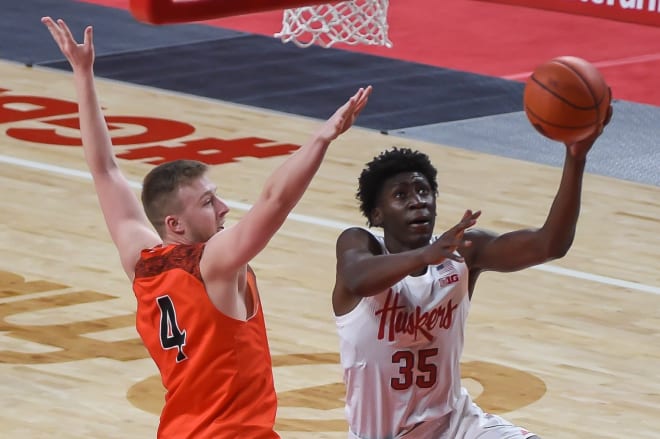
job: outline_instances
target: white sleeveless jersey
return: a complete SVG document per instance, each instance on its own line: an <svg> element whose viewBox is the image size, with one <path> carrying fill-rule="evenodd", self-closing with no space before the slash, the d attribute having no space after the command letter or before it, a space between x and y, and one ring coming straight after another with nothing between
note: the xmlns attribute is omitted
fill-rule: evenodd
<svg viewBox="0 0 660 439"><path fill-rule="evenodd" d="M464 330L470 305L468 294L468 270L465 264L445 259L441 264L429 266L424 275L416 277L408 276L386 291L370 297L365 297L350 313L335 317L340 341L340 355L347 391L345 408L351 437L363 439L424 438L438 437L447 426L450 413L461 392L460 361L464 343ZM382 238L377 237L385 253L387 252Z"/></svg>

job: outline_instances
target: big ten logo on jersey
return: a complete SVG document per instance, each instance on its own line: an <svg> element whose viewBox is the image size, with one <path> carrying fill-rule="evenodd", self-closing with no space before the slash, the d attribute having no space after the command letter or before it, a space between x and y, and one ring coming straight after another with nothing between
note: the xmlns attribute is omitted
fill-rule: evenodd
<svg viewBox="0 0 660 439"><path fill-rule="evenodd" d="M116 296L43 280L28 280L15 273L0 270L0 374L4 365L42 365L39 369L48 374L48 364L96 361L101 358L122 362L148 359L149 355L134 331L127 336L127 329L134 329L135 313L99 318L89 318L63 324L45 324L39 313L83 304L104 306ZM290 380L283 385L287 390L278 392L278 413L276 429L281 432L291 431L314 432L345 432L347 428L343 415L345 389L341 379L338 354L333 352L316 353L273 354L272 359L276 382ZM462 376L468 386L471 380L480 391L475 400L485 411L498 414L509 412L531 404L541 398L547 390L544 382L530 373L510 367L488 362L471 361L462 363ZM136 408L158 415L162 409L164 390L159 376L150 370L140 382L126 382L126 398ZM185 345L185 335L180 327L175 331L166 331L166 340L181 334L182 339L172 339L168 346L177 350ZM176 316L170 309L166 299L161 304L165 317L161 330L168 327ZM119 333L124 334L122 339L97 337L96 334ZM289 378L305 374L306 378L298 383ZM107 384L104 378L100 378L102 387ZM55 380L61 374L54 372L52 376ZM135 377L135 368L131 368L131 377ZM76 367L76 374L85 369ZM95 377L89 376L85 380L93 381ZM36 316L33 320L28 319L32 313ZM185 355L181 349L181 361Z"/></svg>
<svg viewBox="0 0 660 439"><path fill-rule="evenodd" d="M460 280L459 276L454 267L451 263L446 262L435 266L440 278L438 282L441 288L450 285L459 281Z"/></svg>
<svg viewBox="0 0 660 439"><path fill-rule="evenodd" d="M195 129L193 125L181 121L152 117L116 115L106 115L105 119L114 145L120 149L115 155L119 158L157 164L177 159L195 159L211 165L233 162L240 157L251 157L262 158L289 154L300 146L267 139L255 137L248 137L229 139L206 137L197 138L193 136ZM47 97L16 94L7 89L0 88L0 124L10 124L5 130L6 135L18 140L46 145L70 147L80 147L82 143L79 133L78 107L75 102Z"/></svg>

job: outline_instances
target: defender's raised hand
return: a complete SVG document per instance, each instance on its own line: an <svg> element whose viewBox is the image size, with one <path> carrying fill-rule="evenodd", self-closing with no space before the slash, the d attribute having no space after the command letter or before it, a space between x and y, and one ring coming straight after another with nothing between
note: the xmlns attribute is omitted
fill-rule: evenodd
<svg viewBox="0 0 660 439"><path fill-rule="evenodd" d="M71 65L74 71L79 70L91 69L94 61L93 31L91 26L85 27L83 43L79 44L75 39L70 29L62 19L55 21L50 17L43 17L41 20L46 26L60 49Z"/></svg>
<svg viewBox="0 0 660 439"><path fill-rule="evenodd" d="M366 104L373 88L369 86L365 88L361 88L343 105L327 120L317 133L317 137L329 142L332 141L351 127Z"/></svg>

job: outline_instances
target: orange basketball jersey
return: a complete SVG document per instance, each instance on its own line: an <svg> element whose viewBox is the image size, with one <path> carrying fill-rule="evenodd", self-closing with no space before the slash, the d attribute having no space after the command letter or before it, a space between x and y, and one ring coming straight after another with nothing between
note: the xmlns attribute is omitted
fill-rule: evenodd
<svg viewBox="0 0 660 439"><path fill-rule="evenodd" d="M158 438L233 439L241 437L256 439L270 439L279 437L273 430L276 412L276 395L273 382L272 367L263 314L253 273L248 270L248 284L255 308L253 316L246 321L236 320L221 313L210 301L201 277L199 263L205 244L160 246L143 251L136 267L133 287L138 302L136 324L138 332L160 371L166 394L158 431Z"/></svg>

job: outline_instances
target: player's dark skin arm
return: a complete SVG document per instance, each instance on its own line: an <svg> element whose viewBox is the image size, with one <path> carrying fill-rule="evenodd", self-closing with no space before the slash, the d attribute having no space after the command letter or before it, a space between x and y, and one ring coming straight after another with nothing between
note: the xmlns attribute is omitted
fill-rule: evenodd
<svg viewBox="0 0 660 439"><path fill-rule="evenodd" d="M383 254L379 244L373 236L359 228L351 228L343 232L337 240L337 261L338 283L345 289L353 293L363 296L371 296L393 285L401 279L425 265L421 248L393 254Z"/></svg>
<svg viewBox="0 0 660 439"><path fill-rule="evenodd" d="M465 238L472 242L472 246L459 250L470 270L470 282L469 289L471 297L475 282L480 272L488 270L503 272L516 271L562 257L567 253L573 242L580 209L582 183L587 153L602 131L602 126L596 133L584 140L574 144L566 145L566 156L559 188L544 224L540 228L515 231L499 235L481 230L470 230L465 233ZM611 111L605 123L609 122Z"/></svg>

